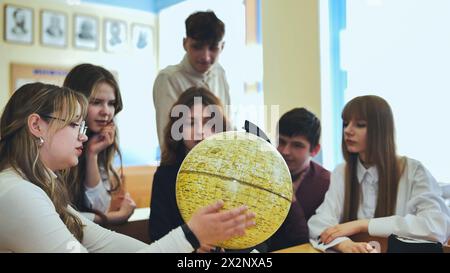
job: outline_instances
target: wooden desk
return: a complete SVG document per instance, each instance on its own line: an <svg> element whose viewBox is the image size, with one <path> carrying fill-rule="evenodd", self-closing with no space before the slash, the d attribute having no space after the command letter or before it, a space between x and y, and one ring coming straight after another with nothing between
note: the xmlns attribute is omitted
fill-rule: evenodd
<svg viewBox="0 0 450 273"><path fill-rule="evenodd" d="M118 225L109 225L105 227L111 230L134 238L145 243L149 244L150 242L149 234L148 233L150 208L137 208L129 219L127 223L122 224Z"/></svg>
<svg viewBox="0 0 450 273"><path fill-rule="evenodd" d="M313 247L310 243L305 243L307 244L304 244L288 248L272 252L275 253L321 253L321 252Z"/></svg>
<svg viewBox="0 0 450 273"><path fill-rule="evenodd" d="M380 252L382 253L387 253L388 239L386 238L370 236L369 234L365 233L360 233L349 237L356 242L378 242L380 245L381 250ZM304 244L284 249L273 252L274 253L320 253L322 252L314 248L313 247L310 243L306 243L308 244ZM443 245L443 252L446 253L450 253L450 245L445 244L447 245Z"/></svg>
<svg viewBox="0 0 450 273"><path fill-rule="evenodd" d="M359 233L361 234L357 234L350 237L353 241L358 242L368 242L372 241L380 243L381 253L385 253L387 250L387 238L375 237L368 235L370 234L364 233ZM322 253L322 252L314 248L310 243L300 245L280 250L273 252L274 253Z"/></svg>
<svg viewBox="0 0 450 273"><path fill-rule="evenodd" d="M446 253L450 253L450 245L447 244L443 246L443 252Z"/></svg>
<svg viewBox="0 0 450 273"><path fill-rule="evenodd" d="M388 238L370 236L368 233L360 233L349 237L355 242L369 242L373 241L374 242L378 242L380 245L381 251L379 252L383 253L385 253L387 252L388 242Z"/></svg>

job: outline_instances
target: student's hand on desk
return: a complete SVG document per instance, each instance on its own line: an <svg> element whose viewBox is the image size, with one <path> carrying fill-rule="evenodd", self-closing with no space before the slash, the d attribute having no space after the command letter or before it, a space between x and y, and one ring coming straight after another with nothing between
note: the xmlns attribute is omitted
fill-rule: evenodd
<svg viewBox="0 0 450 273"><path fill-rule="evenodd" d="M378 253L376 249L374 248L369 244L364 242L353 242L353 241L349 239L342 242L336 245L334 248L340 252L345 253Z"/></svg>
<svg viewBox="0 0 450 273"><path fill-rule="evenodd" d="M115 136L115 127L114 123L110 123L102 129L99 133L95 134L89 138L87 146L89 154L94 154L96 155L108 147L112 144L113 144Z"/></svg>
<svg viewBox="0 0 450 273"><path fill-rule="evenodd" d="M201 244L202 248L213 248L215 244L229 239L236 236L241 236L245 235L245 230L250 227L255 225L254 218L255 214L247 211L247 207L243 206L233 209L225 211L220 211L224 204L222 200L216 203L200 209L195 213L187 224L193 232Z"/></svg>
<svg viewBox="0 0 450 273"><path fill-rule="evenodd" d="M335 239L339 237L351 236L352 235L363 232L367 232L368 230L368 226L369 220L365 219L361 219L363 220L357 220L337 225L329 228L324 231L320 236L320 241L324 243L325 244L327 244L331 242Z"/></svg>

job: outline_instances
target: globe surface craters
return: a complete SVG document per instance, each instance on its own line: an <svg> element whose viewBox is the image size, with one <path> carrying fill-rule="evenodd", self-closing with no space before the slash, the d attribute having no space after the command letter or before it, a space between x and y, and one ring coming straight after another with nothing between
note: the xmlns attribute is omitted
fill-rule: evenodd
<svg viewBox="0 0 450 273"><path fill-rule="evenodd" d="M288 168L284 160L278 152L271 144L256 136L245 132L230 131L216 134L202 141L189 152L182 164L177 177L176 193L178 206L183 219L187 222L197 209L213 203L218 200L224 200L224 209L229 209L243 205L247 205L251 211L256 214L256 226L248 229L245 236L235 238L222 242L219 246L229 249L240 249L252 247L268 239L281 225L286 217L290 207L292 196L292 183Z"/></svg>

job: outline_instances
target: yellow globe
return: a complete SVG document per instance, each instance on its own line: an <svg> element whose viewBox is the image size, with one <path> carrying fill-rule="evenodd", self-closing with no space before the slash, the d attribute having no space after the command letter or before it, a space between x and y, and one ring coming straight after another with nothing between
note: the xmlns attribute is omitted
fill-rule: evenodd
<svg viewBox="0 0 450 273"><path fill-rule="evenodd" d="M247 205L251 211L256 212L256 226L248 229L245 236L237 237L223 242L218 246L229 249L242 249L254 246L266 240L281 226L287 215L290 207L292 196L292 183L288 168L284 160L275 148L263 139L249 133L231 131L213 135L195 146L189 153L183 162L177 176L176 191L177 204L183 218L187 222L198 208L211 204L218 200L224 200L224 209L234 208L243 205Z"/></svg>

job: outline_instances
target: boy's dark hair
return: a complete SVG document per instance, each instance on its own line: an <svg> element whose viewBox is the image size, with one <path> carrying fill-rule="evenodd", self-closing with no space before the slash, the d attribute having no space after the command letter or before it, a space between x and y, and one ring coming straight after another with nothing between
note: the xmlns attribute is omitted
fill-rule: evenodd
<svg viewBox="0 0 450 273"><path fill-rule="evenodd" d="M186 30L186 36L196 40L207 42L210 44L219 43L222 39L225 33L225 27L223 22L217 17L213 11L207 11L205 12L196 12L192 14L187 18L185 22Z"/></svg>
<svg viewBox="0 0 450 273"><path fill-rule="evenodd" d="M278 123L278 128L279 134L285 136L289 137L300 136L304 136L309 141L311 149L315 148L319 142L321 131L321 127L320 120L311 112L304 108L294 108L283 115L280 119Z"/></svg>

